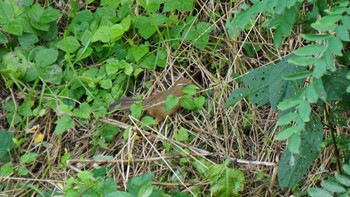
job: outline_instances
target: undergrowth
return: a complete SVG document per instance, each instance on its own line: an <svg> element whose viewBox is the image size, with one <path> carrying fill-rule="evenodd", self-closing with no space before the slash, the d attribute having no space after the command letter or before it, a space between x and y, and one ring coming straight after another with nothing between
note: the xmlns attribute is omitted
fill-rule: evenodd
<svg viewBox="0 0 350 197"><path fill-rule="evenodd" d="M349 1L296 1L261 0L221 2L184 0L180 1L162 0L118 1L110 0L78 2L74 1L62 1L2 0L0 4L0 71L1 75L0 148L0 190L3 195L11 196L26 195L52 196L56 195L75 196L271 196L282 194L317 195L323 190L325 195L346 194L350 182L348 165L349 139L337 135L347 133L349 125L350 87L348 47L350 23ZM141 103L133 105L130 113L109 109L110 104L122 96L144 97L168 88L180 77L190 79L194 84L186 87L182 98L168 96L165 102L169 109L181 104L182 109L158 124L153 117L144 114Z"/></svg>

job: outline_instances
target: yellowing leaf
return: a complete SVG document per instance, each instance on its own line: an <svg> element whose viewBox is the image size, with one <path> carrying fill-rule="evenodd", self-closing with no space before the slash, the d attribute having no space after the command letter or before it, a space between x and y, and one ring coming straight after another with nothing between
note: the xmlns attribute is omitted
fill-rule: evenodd
<svg viewBox="0 0 350 197"><path fill-rule="evenodd" d="M43 134L39 132L36 136L35 134L34 141L36 143L38 143L43 141L44 137L44 135Z"/></svg>

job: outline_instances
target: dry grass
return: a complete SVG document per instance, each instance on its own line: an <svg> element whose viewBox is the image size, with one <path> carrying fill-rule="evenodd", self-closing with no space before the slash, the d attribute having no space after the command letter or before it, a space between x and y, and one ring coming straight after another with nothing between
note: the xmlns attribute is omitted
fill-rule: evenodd
<svg viewBox="0 0 350 197"><path fill-rule="evenodd" d="M242 170L246 177L245 189L241 196L290 196L290 192L279 188L277 182L277 163L285 144L273 140L277 131L274 125L277 118L276 113L271 111L268 106L260 108L243 101L228 109L223 107L226 100L231 92L238 87L232 77L232 73L245 74L251 69L266 65L277 60L302 45L297 31L285 41L281 49L274 48L272 39L273 35L263 29L264 18L259 18L251 29L243 33L241 37L235 41L230 40L225 28L225 22L233 17L230 11L236 8L231 3L214 1L203 1L197 0L196 7L198 12L196 16L202 21L210 22L215 27L210 39L214 44L211 49L201 51L188 43L182 42L177 50L173 50L165 42L161 47L167 50L168 56L168 63L165 68L154 71L145 71L136 83L136 89L128 94L146 96L166 89L171 86L177 78L184 77L192 80L201 90L200 94L206 97L206 106L197 111L180 110L153 129L145 129L140 127L138 121L129 117L123 112L108 118L119 120L122 124L108 119L83 122L76 121L75 127L61 137L52 134L57 116L52 112L48 111L44 117L27 120L28 129L38 125L37 130L32 134L27 134L23 131L15 131L16 135L26 138L21 151L13 152L13 164L18 162L18 155L28 152L35 152L39 154L38 160L29 167L30 178L22 178L13 176L0 180L6 187L0 195L9 196L31 196L28 190L24 190L19 182L26 181L43 190L61 190L63 185L69 176L83 170L92 170L100 166L109 166L113 169L108 173L117 182L120 189L124 189L129 178L147 172L154 172L156 176L155 180L174 180L165 182L161 181L154 183L166 189L177 188L188 191L199 187L204 195L210 188L208 182L198 182L194 183L190 180L202 180L190 163L180 163L179 156L168 154L161 142L171 143L173 147L177 147L189 150L189 154L182 154L192 162L201 158L215 164L220 164L228 157L232 158L232 166ZM129 125L133 130L132 135L125 141L122 132L115 138L114 142L108 145L108 149L96 148L94 138L95 134L106 122L124 127ZM329 165L332 154L329 152L322 155L310 172L310 174L300 183L302 191L315 184L312 178L322 172L321 165L325 167ZM11 99L22 102L21 93L14 89L8 90L1 83L1 102ZM188 143L177 142L174 138L174 132L182 127L186 128L194 138ZM262 47L261 51L253 57L249 57L243 52L242 47L244 43L255 43ZM66 169L58 167L61 156L69 152L73 155ZM6 113L1 108L0 115L0 129L12 130L6 122ZM94 161L93 157L98 154L113 156L113 161L105 162ZM36 132L41 132L45 137L43 143L35 144L33 140ZM148 89L143 84L152 80L152 87ZM220 17L212 17L213 13L219 13ZM174 177L175 173L182 177Z"/></svg>

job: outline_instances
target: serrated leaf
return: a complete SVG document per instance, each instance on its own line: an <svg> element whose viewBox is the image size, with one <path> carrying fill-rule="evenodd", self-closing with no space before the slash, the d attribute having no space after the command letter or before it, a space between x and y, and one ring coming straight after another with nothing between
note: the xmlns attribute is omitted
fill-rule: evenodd
<svg viewBox="0 0 350 197"><path fill-rule="evenodd" d="M55 135L60 135L67 131L68 129L72 128L73 124L74 126L74 122L73 120L70 116L66 115L64 115L58 119L56 123L56 126L54 132Z"/></svg>
<svg viewBox="0 0 350 197"><path fill-rule="evenodd" d="M165 107L166 111L168 111L176 107L179 103L179 97L178 99L175 95L171 94L167 96L165 102Z"/></svg>

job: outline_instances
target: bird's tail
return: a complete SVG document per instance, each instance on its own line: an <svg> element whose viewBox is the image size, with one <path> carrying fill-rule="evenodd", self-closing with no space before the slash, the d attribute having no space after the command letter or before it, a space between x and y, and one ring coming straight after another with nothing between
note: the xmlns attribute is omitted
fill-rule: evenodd
<svg viewBox="0 0 350 197"><path fill-rule="evenodd" d="M130 108L130 106L136 102L140 100L139 99L128 97L123 97L119 99L112 104L111 104L109 108L110 110L114 110L116 106L120 105L119 108L116 109L121 110L131 109Z"/></svg>

